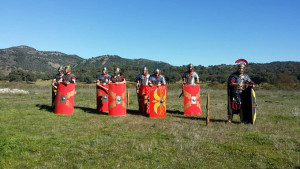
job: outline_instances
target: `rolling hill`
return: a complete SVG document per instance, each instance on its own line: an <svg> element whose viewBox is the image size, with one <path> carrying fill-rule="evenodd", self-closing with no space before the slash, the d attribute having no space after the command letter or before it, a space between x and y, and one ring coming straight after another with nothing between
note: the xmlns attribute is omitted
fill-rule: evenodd
<svg viewBox="0 0 300 169"><path fill-rule="evenodd" d="M112 67L115 66L126 67L137 66L139 67L146 66L152 69L159 67L168 68L173 66L169 64L162 62L155 61L144 59L128 59L115 55L108 55L100 56L89 59L84 59L76 55L70 55L59 52L53 51L39 51L31 47L27 46L18 46L5 49L0 49L0 71L5 72L6 75L11 71L16 68L30 71L49 72L55 71L60 65L70 65L74 68L94 68L106 66Z"/></svg>
<svg viewBox="0 0 300 169"><path fill-rule="evenodd" d="M31 47L25 46L16 46L18 47L13 47L5 49L0 49L0 71L4 72L6 74L10 72L12 70L18 68L25 70L39 71L43 72L47 72L52 71L56 69L61 65L69 64L73 66L75 66L80 62L84 60L84 59L76 55L68 55L60 52L52 51L39 51Z"/></svg>
<svg viewBox="0 0 300 169"><path fill-rule="evenodd" d="M111 74L114 67L120 67L128 80L133 81L135 80L136 75L140 73L143 66L147 66L151 74L155 68L160 68L167 81L171 83L180 81L182 73L186 71L186 66L173 66L167 63L145 59L128 59L115 55L106 55L95 57L88 59L84 59L76 55L70 55L59 52L51 51L40 51L28 46L18 46L5 49L0 49L0 78L5 79L10 72L17 69L24 71L29 71L34 72L37 78L48 79L52 78L53 74L60 65L71 65L79 81L87 81L91 82L101 70L105 65ZM292 84L300 82L300 62L290 62L253 63L250 63L246 70L246 72L257 84L266 82L271 84L286 83ZM222 83L226 82L228 77L237 68L233 65L227 65L223 64L221 65L215 65L206 67L199 65L195 66L195 70L199 75L201 81L219 82Z"/></svg>

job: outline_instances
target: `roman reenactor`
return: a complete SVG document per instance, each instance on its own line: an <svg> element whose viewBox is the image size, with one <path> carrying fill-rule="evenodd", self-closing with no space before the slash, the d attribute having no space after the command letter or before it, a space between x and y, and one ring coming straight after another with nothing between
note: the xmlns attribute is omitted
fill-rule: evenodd
<svg viewBox="0 0 300 169"><path fill-rule="evenodd" d="M97 75L96 93L97 103L97 111L100 112L108 112L108 87L109 79L112 77L108 74L108 70L105 66L102 70L102 74L101 75Z"/></svg>
<svg viewBox="0 0 300 169"><path fill-rule="evenodd" d="M98 86L102 88L105 86L109 83L109 79L112 77L108 74L108 70L107 67L105 67L102 69L102 73L101 75L97 75L97 86ZM105 90L107 90L106 88Z"/></svg>
<svg viewBox="0 0 300 169"><path fill-rule="evenodd" d="M199 84L199 78L198 74L194 71L194 67L193 64L189 64L188 67L188 71L183 74L182 77L182 84L185 85L192 85Z"/></svg>
<svg viewBox="0 0 300 169"><path fill-rule="evenodd" d="M123 73L120 72L120 68L116 67L118 68L115 68L114 73L113 77L112 75L109 81L109 83L121 84L125 84L126 82L125 78L123 74Z"/></svg>
<svg viewBox="0 0 300 169"><path fill-rule="evenodd" d="M71 83L74 83L75 84L76 79L75 75L71 73L71 66L67 65L69 66L65 66L65 73L62 79L62 83L65 85L67 85Z"/></svg>
<svg viewBox="0 0 300 169"><path fill-rule="evenodd" d="M154 74L150 75L149 80L149 86L151 87L153 85L157 85L158 87L162 85L166 85L166 81L164 76L160 74L162 73L161 72L158 68L154 70Z"/></svg>
<svg viewBox="0 0 300 169"><path fill-rule="evenodd" d="M167 89L165 77L162 74L161 76L161 72L159 69L155 69L154 72L154 74L149 77L149 81L150 95L149 100L150 104L149 106L150 118L161 118L166 116L166 112L167 94Z"/></svg>
<svg viewBox="0 0 300 169"><path fill-rule="evenodd" d="M147 102L149 95L149 88L148 83L149 85L149 79L150 75L149 75L147 67L143 67L142 72L142 73L137 76L136 79L136 91L138 99L139 107L139 111L143 113L144 113L148 110L146 110L146 105L148 101Z"/></svg>
<svg viewBox="0 0 300 169"><path fill-rule="evenodd" d="M58 82L58 90L55 102L55 108L54 113L57 114L73 114L74 107L75 93L75 83L76 79L75 75L71 73L71 67L69 66L65 66L65 73L62 78L62 82Z"/></svg>
<svg viewBox="0 0 300 169"><path fill-rule="evenodd" d="M124 75L120 72L120 68L115 68L113 77L112 75L109 82L109 90L108 101L109 115L112 116L125 116L126 114L126 81Z"/></svg>
<svg viewBox="0 0 300 169"><path fill-rule="evenodd" d="M147 67L144 67L141 74L139 74L136 78L136 93L139 93L140 85L148 85L150 75L149 75Z"/></svg>
<svg viewBox="0 0 300 169"><path fill-rule="evenodd" d="M244 97L243 99L243 91L251 84L254 88L254 83L250 78L248 75L244 74L244 70L247 65L248 67L248 63L245 59L240 59L235 62L238 63L237 71L230 75L228 79L227 91L228 95L228 121L226 121L230 124L232 122L233 114L239 114L241 119L242 121L243 119L243 110L244 112L242 104L245 99Z"/></svg>
<svg viewBox="0 0 300 169"><path fill-rule="evenodd" d="M185 85L191 85L196 86L194 85L199 84L199 78L198 74L194 71L194 67L193 64L189 64L187 68L188 68L188 71L183 74L182 77L182 88ZM181 93L179 96L179 99L183 94L183 89Z"/></svg>
<svg viewBox="0 0 300 169"><path fill-rule="evenodd" d="M58 69L58 73L55 75L54 76L52 80L51 87L52 85L52 106L54 106L56 94L57 92L57 87L58 83L62 81L62 78L64 74L63 71L63 67L59 67Z"/></svg>
<svg viewBox="0 0 300 169"><path fill-rule="evenodd" d="M198 74L194 71L194 67L191 63L187 66L188 70L182 76L182 92L179 97L184 96L184 114L187 115L201 115L201 102L200 93L199 78Z"/></svg>

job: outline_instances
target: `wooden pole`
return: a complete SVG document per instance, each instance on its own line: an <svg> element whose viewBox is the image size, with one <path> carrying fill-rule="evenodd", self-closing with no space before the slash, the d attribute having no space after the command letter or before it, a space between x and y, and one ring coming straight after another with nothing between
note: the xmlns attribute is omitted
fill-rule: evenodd
<svg viewBox="0 0 300 169"><path fill-rule="evenodd" d="M210 119L209 118L210 102L210 96L208 92L207 99L206 112L206 126L209 126Z"/></svg>
<svg viewBox="0 0 300 169"><path fill-rule="evenodd" d="M130 93L128 88L127 93L127 108L129 108L130 97Z"/></svg>

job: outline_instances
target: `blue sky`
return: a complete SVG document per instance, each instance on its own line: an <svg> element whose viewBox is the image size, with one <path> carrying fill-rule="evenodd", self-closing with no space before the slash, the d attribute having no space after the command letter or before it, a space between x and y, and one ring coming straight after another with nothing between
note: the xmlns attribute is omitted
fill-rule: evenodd
<svg viewBox="0 0 300 169"><path fill-rule="evenodd" d="M107 54L116 55L129 59L144 58L159 61L167 62L173 65L185 65L191 63L205 66L223 64L234 64L234 61L240 58L246 58L248 62L263 63L275 61L300 61L300 0L174 0L69 0L14 0L0 0L0 48L7 48L12 46L27 45L43 51L58 51L68 54L76 54L84 58L89 58Z"/></svg>

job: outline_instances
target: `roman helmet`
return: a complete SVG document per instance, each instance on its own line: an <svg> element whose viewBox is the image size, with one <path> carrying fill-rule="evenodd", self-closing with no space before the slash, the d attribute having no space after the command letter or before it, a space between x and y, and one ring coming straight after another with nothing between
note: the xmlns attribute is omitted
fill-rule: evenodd
<svg viewBox="0 0 300 169"><path fill-rule="evenodd" d="M154 73L155 75L159 75L161 73L160 69L156 68L154 71Z"/></svg>
<svg viewBox="0 0 300 169"><path fill-rule="evenodd" d="M71 66L69 65L67 66L65 66L65 72L66 74L71 73Z"/></svg>
<svg viewBox="0 0 300 169"><path fill-rule="evenodd" d="M245 64L241 63L239 65L238 63L238 68L240 68L244 69L246 67Z"/></svg>
<svg viewBox="0 0 300 169"><path fill-rule="evenodd" d="M193 64L189 64L188 67L188 71L192 71L194 68Z"/></svg>
<svg viewBox="0 0 300 169"><path fill-rule="evenodd" d="M244 68L249 65L248 64L247 60L243 59L239 59L234 62L239 64L238 65L237 67L238 71L237 69L238 73L242 75L244 72Z"/></svg>
<svg viewBox="0 0 300 169"><path fill-rule="evenodd" d="M107 67L103 67L102 71L104 74L107 73L108 70Z"/></svg>
<svg viewBox="0 0 300 169"><path fill-rule="evenodd" d="M143 74L149 73L148 72L148 71L147 67L143 67Z"/></svg>
<svg viewBox="0 0 300 169"><path fill-rule="evenodd" d="M115 75L117 74L120 74L120 68L117 67L117 69L116 67L114 71Z"/></svg>
<svg viewBox="0 0 300 169"><path fill-rule="evenodd" d="M58 68L58 71L61 75L63 72L63 67L61 66Z"/></svg>

